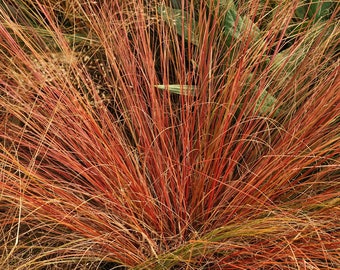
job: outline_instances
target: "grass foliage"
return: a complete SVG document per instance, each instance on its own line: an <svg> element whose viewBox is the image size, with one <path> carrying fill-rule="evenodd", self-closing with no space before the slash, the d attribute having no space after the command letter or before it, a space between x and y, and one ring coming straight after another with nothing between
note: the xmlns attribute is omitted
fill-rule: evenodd
<svg viewBox="0 0 340 270"><path fill-rule="evenodd" d="M220 0L192 1L54 0L0 1L0 269L336 269L340 266L339 199L340 108L339 81L339 3L335 1L280 1L262 0L242 1Z"/></svg>

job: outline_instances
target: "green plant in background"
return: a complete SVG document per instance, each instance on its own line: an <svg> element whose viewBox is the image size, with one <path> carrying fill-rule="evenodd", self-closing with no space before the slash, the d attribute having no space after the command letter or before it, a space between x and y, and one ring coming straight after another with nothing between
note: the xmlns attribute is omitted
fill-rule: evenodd
<svg viewBox="0 0 340 270"><path fill-rule="evenodd" d="M234 1L226 0L204 1L130 1L116 0L78 1L21 0L0 2L0 269L272 269L336 269L340 263L338 254L339 238L338 226L339 204L339 100L339 3L335 1Z"/></svg>
<svg viewBox="0 0 340 270"><path fill-rule="evenodd" d="M330 18L332 14L332 11L335 11L337 3L334 1L324 1L310 0L308 1L304 0L306 1L301 1L301 4L297 7L295 11L295 15L301 20L303 20L307 18L310 20L312 19L314 23L320 20L324 21Z"/></svg>
<svg viewBox="0 0 340 270"><path fill-rule="evenodd" d="M318 32L325 36L331 35L335 25L328 25L324 22L332 16L340 6L336 2L332 1L325 2L321 1L296 1L299 2L294 11L295 18L302 22L297 24L293 22L286 28L287 34L293 37L304 30L310 31L310 40L305 40L298 51L289 56L289 48L276 53L272 58L274 59L272 70L276 70L280 65L287 69L287 73L292 73L294 68L302 62L305 55L301 50L308 51L308 46L312 46L313 42ZM253 42L260 42L259 46L265 46L264 42L260 37L263 33L252 21L248 16L238 14L237 5L232 0L221 0L209 5L209 9L213 9L214 5L218 5L218 11L216 21L220 24L222 31L223 39L227 47L231 47L239 41L240 37L249 36ZM200 31L198 22L191 15L191 11L186 11L180 8L174 8L161 4L158 8L158 12L161 18L171 27L173 27L178 35L183 37L184 40L196 46L200 47L199 35ZM273 110L276 102L276 98L266 90L263 90L256 102L256 108L254 108L264 115ZM180 85L174 84L167 87L171 93L179 94L181 93L187 95L189 91L193 93L195 86L183 86L180 92ZM172 5L177 7L181 6L179 2L173 1ZM267 62L270 62L270 55L264 55ZM161 89L165 89L165 84L156 86ZM284 59L288 59L289 63L283 65ZM278 8L274 4L273 9ZM255 74L249 74L252 78ZM206 27L205 24L200 27ZM261 3L265 4L266 0ZM278 115L277 109L275 114ZM310 25L310 30L307 29Z"/></svg>

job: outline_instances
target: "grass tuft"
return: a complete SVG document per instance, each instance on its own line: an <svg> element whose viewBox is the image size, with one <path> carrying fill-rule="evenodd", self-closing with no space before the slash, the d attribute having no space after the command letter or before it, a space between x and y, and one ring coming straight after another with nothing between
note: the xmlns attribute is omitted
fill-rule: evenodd
<svg viewBox="0 0 340 270"><path fill-rule="evenodd" d="M339 148L339 15L340 7L338 1L226 1L141 1L102 0L98 1L71 1L19 0L0 4L0 269L335 269L339 268Z"/></svg>

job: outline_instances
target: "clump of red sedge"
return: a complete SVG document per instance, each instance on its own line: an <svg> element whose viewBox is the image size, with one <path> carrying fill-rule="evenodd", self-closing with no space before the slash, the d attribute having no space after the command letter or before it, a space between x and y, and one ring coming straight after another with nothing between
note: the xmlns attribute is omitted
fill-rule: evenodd
<svg viewBox="0 0 340 270"><path fill-rule="evenodd" d="M2 269L105 269L117 267L136 269L336 269L339 265L339 130L339 25L336 21L339 9L336 5L327 20L293 20L296 9L303 1L239 1L229 35L224 32L233 1L180 1L177 8L161 1L87 1L73 1L9 1L8 5L0 4L0 229L0 264ZM178 28L178 15L185 27Z"/></svg>

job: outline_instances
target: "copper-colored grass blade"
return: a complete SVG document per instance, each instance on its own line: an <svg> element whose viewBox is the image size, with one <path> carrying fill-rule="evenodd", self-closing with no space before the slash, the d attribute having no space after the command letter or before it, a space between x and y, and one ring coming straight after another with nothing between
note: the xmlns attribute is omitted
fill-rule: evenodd
<svg viewBox="0 0 340 270"><path fill-rule="evenodd" d="M118 1L38 1L22 0L0 5L0 269L318 269L336 269L339 265L339 148L339 23L339 6L336 1L320 6L321 13L317 13L314 6L302 17L303 1ZM159 11L166 10L169 16L164 17Z"/></svg>

